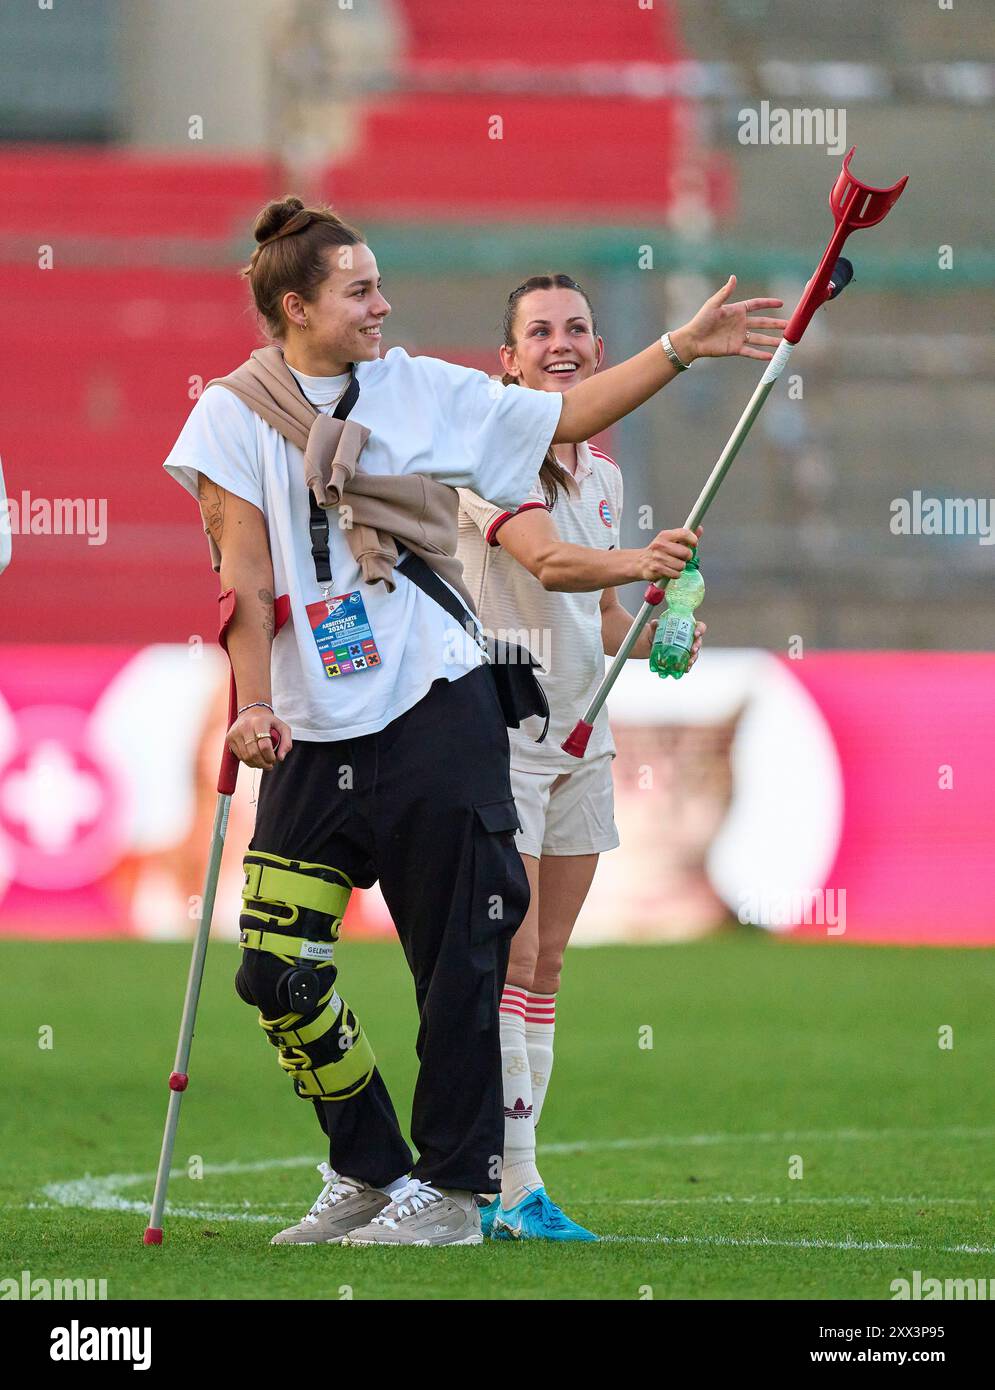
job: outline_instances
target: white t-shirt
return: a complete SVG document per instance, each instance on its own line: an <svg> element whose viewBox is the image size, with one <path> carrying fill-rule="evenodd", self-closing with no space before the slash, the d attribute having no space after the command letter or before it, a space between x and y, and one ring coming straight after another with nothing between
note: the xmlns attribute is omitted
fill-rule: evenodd
<svg viewBox="0 0 995 1390"><path fill-rule="evenodd" d="M542 726L540 719L531 717L519 730L509 729L512 768L524 771L566 771L575 769L578 761L560 747L589 703L605 673L605 660L601 630L600 590L585 592L549 591L500 544L500 528L514 513L547 505L539 483L517 509L507 509L461 487L458 554L463 564L465 580L484 628L493 635L520 642L531 650L543 669L537 673L550 705L550 723L546 739L540 745L534 741ZM576 472L566 478L566 494L559 492L551 514L562 541L603 551L619 546L623 494L622 475L614 460L597 448L582 442L576 446ZM587 750L588 759L615 751L605 705L596 717Z"/></svg>
<svg viewBox="0 0 995 1390"><path fill-rule="evenodd" d="M402 574L395 572L396 591L365 583L334 510L329 513L329 546L333 596L360 592L380 663L329 678L306 609L322 599L310 547L310 513L302 453L225 387L210 387L197 401L163 467L196 498L198 472L259 508L266 519L277 595L289 594L291 618L274 640L272 656L273 703L277 714L290 725L294 739L329 742L379 731L418 702L437 678L457 679L481 663L480 649L445 611ZM559 393L503 388L484 373L428 357L412 357L398 346L373 362L356 364L360 396L349 417L372 431L360 461L366 472L391 475L419 473L452 486L467 486L513 509L529 494L558 423L562 398ZM305 393L315 404L335 402L348 378L313 378L295 372Z"/></svg>

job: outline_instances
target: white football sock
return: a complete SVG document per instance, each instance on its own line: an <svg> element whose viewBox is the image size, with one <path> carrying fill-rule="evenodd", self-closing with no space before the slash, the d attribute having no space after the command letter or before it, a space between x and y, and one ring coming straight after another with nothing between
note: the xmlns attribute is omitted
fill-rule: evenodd
<svg viewBox="0 0 995 1390"><path fill-rule="evenodd" d="M505 1121L505 1138L501 1186L502 1206L507 1210L523 1200L529 1191L543 1184L535 1164L535 1130L533 1114L533 1099L525 1020L527 991L507 984L504 989L500 1005L500 1034Z"/></svg>
<svg viewBox="0 0 995 1390"><path fill-rule="evenodd" d="M532 1085L533 1111L533 1126L538 1126L549 1084L553 1063L553 1052L555 1021L555 996L540 995L529 992L526 1000L525 1023L526 1046Z"/></svg>

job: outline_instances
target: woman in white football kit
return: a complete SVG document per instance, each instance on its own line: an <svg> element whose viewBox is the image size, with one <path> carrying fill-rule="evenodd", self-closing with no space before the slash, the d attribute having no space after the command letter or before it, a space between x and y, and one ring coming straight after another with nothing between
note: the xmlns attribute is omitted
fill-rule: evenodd
<svg viewBox="0 0 995 1390"><path fill-rule="evenodd" d="M498 638L511 634L542 662L540 676L551 710L548 734L540 745L525 729L510 730L512 787L521 828L516 837L531 887L531 905L513 940L506 984L500 1004L505 1133L501 1194L482 1208L483 1229L497 1238L598 1239L569 1218L549 1199L536 1165L535 1131L546 1095L552 1066L555 1007L564 950L591 885L600 853L620 844L613 817L612 758L616 756L605 708L598 716L582 762L560 747L604 676L604 654L616 654L632 620L616 598L615 584L675 578L690 558L698 537L684 528L660 532L644 549L619 549L623 475L612 458L587 442L551 445L532 494L511 511L460 487L459 557L482 624ZM561 394L595 373L605 352L588 297L572 279L560 274L532 277L510 295L506 309L501 357L505 383ZM632 658L648 658L657 623L651 622L632 651ZM705 625L699 623L691 658L696 659ZM729 343L728 352L767 357ZM751 334L753 343L775 343L776 339ZM775 327L779 320L763 320L759 327Z"/></svg>

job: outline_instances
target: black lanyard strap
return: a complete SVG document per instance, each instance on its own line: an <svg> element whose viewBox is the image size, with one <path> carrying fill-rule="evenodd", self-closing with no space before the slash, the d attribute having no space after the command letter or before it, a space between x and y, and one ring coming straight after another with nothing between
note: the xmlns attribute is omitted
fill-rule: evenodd
<svg viewBox="0 0 995 1390"><path fill-rule="evenodd" d="M319 505L312 488L308 488L310 511L309 525L312 555L317 582L324 587L330 585L332 578L330 565L328 509ZM354 365L350 367L350 381L332 413L332 418L343 419L347 418L359 397L360 389ZM317 409L304 392L298 380L294 377L295 382L308 404Z"/></svg>

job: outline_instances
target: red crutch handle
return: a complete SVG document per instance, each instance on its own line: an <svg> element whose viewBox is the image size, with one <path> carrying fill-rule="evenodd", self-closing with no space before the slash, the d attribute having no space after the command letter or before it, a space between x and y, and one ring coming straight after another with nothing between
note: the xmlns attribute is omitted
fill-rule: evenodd
<svg viewBox="0 0 995 1390"><path fill-rule="evenodd" d="M220 794L232 796L236 785L239 760L228 746L226 738L221 761L217 789ZM219 600L220 609L219 644L231 660L228 651L228 630L236 608L236 590L232 588L221 593ZM289 594L276 597L274 605L274 633L279 631L288 619L290 612ZM233 668L230 673L228 718L225 733L236 720L238 707L235 677ZM271 726L274 751L279 747L280 735L275 726Z"/></svg>
<svg viewBox="0 0 995 1390"><path fill-rule="evenodd" d="M881 221L901 195L908 180L907 174L890 188L878 189L859 181L850 173L849 164L856 148L852 146L844 159L842 169L832 189L829 200L836 226L815 274L809 281L784 333L785 340L793 345L799 342L815 311L831 296L830 281L843 245L851 231L872 226Z"/></svg>

